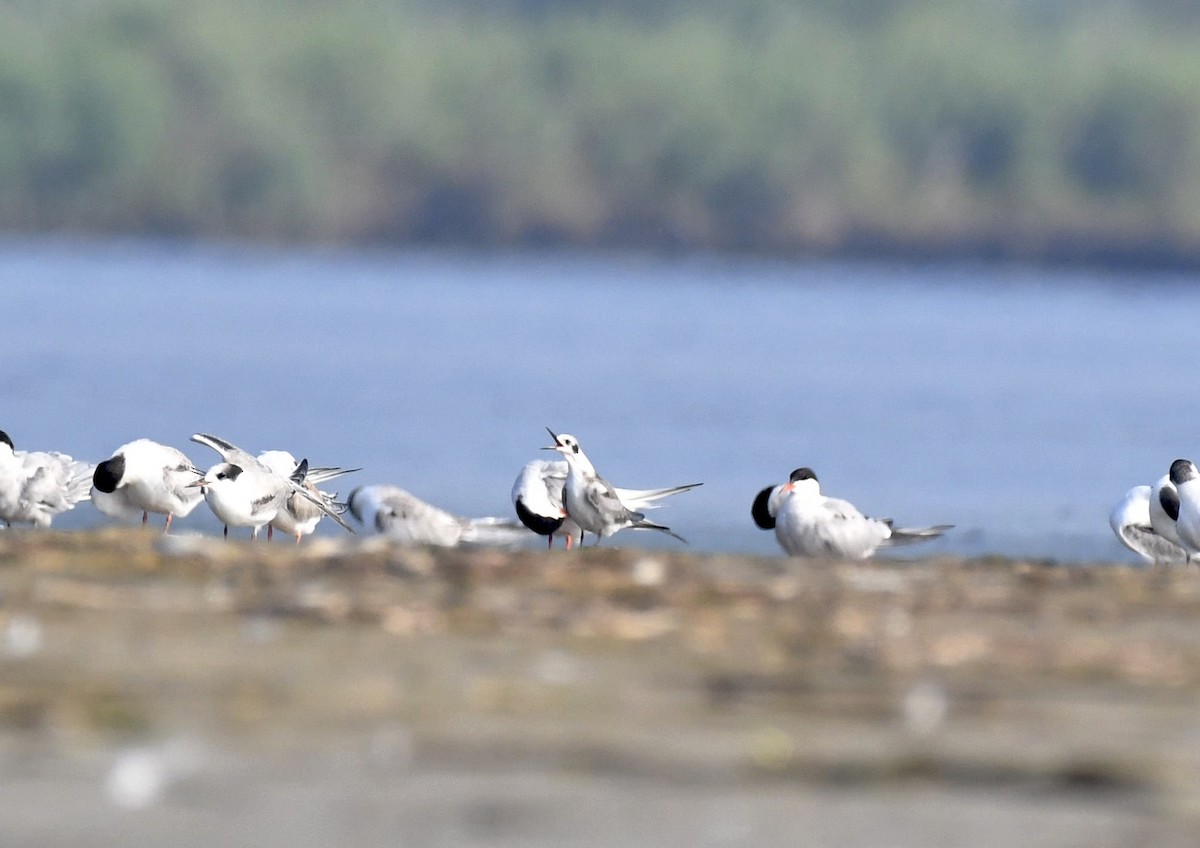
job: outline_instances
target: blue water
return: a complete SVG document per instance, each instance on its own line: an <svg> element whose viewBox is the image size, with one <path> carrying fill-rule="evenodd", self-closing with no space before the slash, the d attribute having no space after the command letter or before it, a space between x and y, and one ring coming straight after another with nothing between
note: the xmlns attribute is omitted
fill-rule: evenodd
<svg viewBox="0 0 1200 848"><path fill-rule="evenodd" d="M206 467L216 456L187 439L196 430L217 433L253 451L283 447L316 463L363 466L354 483L389 482L460 513L510 515L509 490L519 468L549 442L544 427L575 434L602 473L619 486L644 487L704 481L655 515L688 538L695 550L776 552L773 535L756 530L748 517L751 497L801 464L815 468L826 491L905 524L954 523L957 530L921 552L996 553L1074 560L1125 556L1107 526L1107 511L1129 486L1154 481L1175 457L1199 454L1200 405L1187 352L1200 304L1194 276L945 265L928 266L657 257L356 251L118 242L0 240L0 328L3 340L0 424L21 448L60 450L96 461L141 435L177 445ZM624 533L609 544L674 545L669 539ZM85 504L63 526L100 522ZM213 520L201 507L186 523L208 530Z"/></svg>

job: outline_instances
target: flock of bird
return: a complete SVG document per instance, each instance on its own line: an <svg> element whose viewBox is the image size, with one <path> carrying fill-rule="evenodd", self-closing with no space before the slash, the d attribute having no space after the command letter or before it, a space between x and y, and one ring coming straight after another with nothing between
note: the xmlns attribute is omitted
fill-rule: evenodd
<svg viewBox="0 0 1200 848"><path fill-rule="evenodd" d="M1110 515L1110 525L1120 542L1150 564L1185 564L1200 559L1200 473L1192 461L1178 458L1154 485L1138 485L1129 490L1115 506Z"/></svg>
<svg viewBox="0 0 1200 848"><path fill-rule="evenodd" d="M542 448L560 453L561 461L533 460L523 467L510 493L518 521L494 517L464 519L392 485L357 486L344 501L319 486L358 468L314 467L287 452L273 450L254 455L219 437L198 432L190 440L215 450L221 461L202 471L182 450L143 438L121 446L107 459L94 465L58 452L16 450L8 434L0 430L0 520L7 526L26 524L45 529L56 516L87 499L105 515L122 522L146 524L151 514L165 515L165 533L176 518L185 518L203 500L225 528L250 528L253 539L265 525L269 540L276 530L302 540L326 517L354 533L342 515L347 511L364 526L404 544L517 546L528 541L531 532L546 537L549 548L561 537L567 549L583 544L586 534L594 534L596 544L624 529L652 530L686 541L667 526L647 519L645 511L658 507L663 499L696 488L700 483L653 489L617 488L600 475L573 435L549 432L554 444ZM890 520L869 518L847 501L825 497L811 468L799 468L784 483L764 488L752 502L751 515L758 528L774 531L781 548L790 556L864 559L880 548L937 538L952 525L898 529ZM1200 539L1200 512L1195 526Z"/></svg>
<svg viewBox="0 0 1200 848"><path fill-rule="evenodd" d="M7 526L26 524L45 529L56 516L89 499L102 514L125 523L147 523L150 514L165 515L164 532L204 501L224 527L226 538L231 527L250 528L253 539L265 525L269 540L277 530L301 541L326 517L354 533L342 515L347 511L366 527L404 544L514 546L527 542L530 532L545 537L550 548L559 537L570 550L591 533L599 541L625 529L649 529L686 541L667 526L647 519L645 511L659 507L663 499L699 487L699 483L652 489L616 488L600 475L573 435L549 433L554 443L542 449L561 453L561 461L533 460L522 468L510 493L518 521L496 517L464 518L428 503L394 485L368 485L355 488L344 502L319 486L359 468L313 467L286 451L270 450L254 455L219 437L198 432L190 439L215 451L222 461L203 471L182 450L142 438L121 446L108 458L94 465L58 452L16 450L10 436L0 429L0 520ZM891 520L866 517L850 502L824 496L814 471L804 466L793 471L786 482L764 488L751 502L751 518L760 529L774 531L780 547L790 556L864 559L883 548L938 538L953 525L912 528L895 527ZM1178 458L1155 484L1132 487L1111 511L1110 525L1122 544L1149 563L1182 564L1200 560L1200 473L1192 461Z"/></svg>

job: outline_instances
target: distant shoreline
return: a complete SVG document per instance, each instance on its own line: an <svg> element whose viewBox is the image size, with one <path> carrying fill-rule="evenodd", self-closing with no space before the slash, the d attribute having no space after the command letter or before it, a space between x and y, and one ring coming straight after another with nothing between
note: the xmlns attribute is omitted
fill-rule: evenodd
<svg viewBox="0 0 1200 848"><path fill-rule="evenodd" d="M217 232L112 231L94 228L68 228L39 230L0 229L0 244L24 241L139 242L196 246L228 244L245 247L407 251L411 250L460 251L469 253L562 252L667 256L707 256L766 261L848 261L913 265L965 263L983 265L1021 264L1032 267L1176 273L1200 271L1200 248L1166 238L1126 239L1091 236L1049 237L1037 248L1018 240L987 237L975 239L923 239L901 240L874 233L855 234L837 245L803 243L772 248L730 249L710 244L675 240L629 242L609 239L588 240L544 237L511 240L438 238L388 239L296 238Z"/></svg>

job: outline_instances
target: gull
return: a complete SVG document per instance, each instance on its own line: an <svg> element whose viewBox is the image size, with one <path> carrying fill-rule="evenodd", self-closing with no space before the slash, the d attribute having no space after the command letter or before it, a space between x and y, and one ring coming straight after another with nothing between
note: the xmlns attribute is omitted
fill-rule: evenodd
<svg viewBox="0 0 1200 848"><path fill-rule="evenodd" d="M293 492L284 502L268 526L268 541L272 538L275 529L294 536L298 544L304 535L311 535L325 513L306 496ZM321 491L318 484L342 475L361 470L357 469L329 468L308 468L301 485L313 496L320 499L330 511L344 512L345 506L337 503L337 494ZM290 452L278 450L260 452L258 460L280 476L289 477L297 471L299 464Z"/></svg>
<svg viewBox="0 0 1200 848"><path fill-rule="evenodd" d="M212 467L192 485L202 489L206 502L223 525L226 538L230 526L252 527L252 538L256 540L259 529L272 521L288 498L295 492L307 499L349 532L354 531L337 513L303 487L308 468L307 460L302 460L290 476L281 476L249 453L216 436L199 433L192 436L192 441L209 446L220 454L224 461Z"/></svg>
<svg viewBox="0 0 1200 848"><path fill-rule="evenodd" d="M568 469L563 488L562 503L567 516L580 528L580 545L585 531L596 534L596 545L603 539L625 528L658 530L686 544L686 540L665 526L649 522L641 512L630 509L621 499L616 489L599 475L574 436L567 434L557 435L547 428L555 444L542 449L557 451L564 456ZM694 488L697 484L690 484L681 489Z"/></svg>
<svg viewBox="0 0 1200 848"><path fill-rule="evenodd" d="M564 536L567 549L571 548L576 538L582 539L582 528L568 517L563 505L563 491L569 468L567 461L533 460L525 465L514 483L511 496L518 517L525 526L536 534L548 537L548 547L552 548L555 536ZM632 511L660 507L659 500L695 488L701 484L697 483L661 489L639 490L614 487L617 497L625 507Z"/></svg>
<svg viewBox="0 0 1200 848"><path fill-rule="evenodd" d="M866 559L880 547L893 546L937 538L954 525L942 525L926 528L895 528L890 519L875 519L865 516L849 501L822 496L816 474L810 468L804 467L792 471L788 483L764 489L756 496L751 509L753 520L761 529L774 529L777 540L786 553L791 556Z"/></svg>
<svg viewBox="0 0 1200 848"><path fill-rule="evenodd" d="M93 465L58 452L16 451L9 435L0 429L0 519L8 526L15 524L30 524L39 528L48 528L55 516L74 507L76 503L88 499Z"/></svg>
<svg viewBox="0 0 1200 848"><path fill-rule="evenodd" d="M468 518L458 516L424 501L405 490L392 485L375 484L354 488L347 501L350 512L362 523L404 545L431 545L445 547L464 545L514 547L529 539L528 531L518 523L494 517Z"/></svg>
<svg viewBox="0 0 1200 848"><path fill-rule="evenodd" d="M1109 518L1110 525L1119 540L1124 546L1150 563L1162 563L1181 564L1189 560L1189 554L1176 542L1157 532L1152 523L1152 486L1140 485L1130 489L1114 507ZM1174 533L1174 521L1169 524ZM1169 491L1175 492L1172 485Z"/></svg>
<svg viewBox="0 0 1200 848"><path fill-rule="evenodd" d="M166 515L164 532L168 531L175 517L186 517L204 498L203 493L193 485L203 474L181 450L145 438L141 438L121 446L107 459L97 465L93 475L91 496L94 505L104 514L123 521L135 521L140 514L142 525L146 524L150 513Z"/></svg>
<svg viewBox="0 0 1200 848"><path fill-rule="evenodd" d="M1170 467L1169 478L1177 492L1179 502L1176 528L1181 545L1190 554L1200 553L1200 475L1194 462L1184 459L1176 459Z"/></svg>

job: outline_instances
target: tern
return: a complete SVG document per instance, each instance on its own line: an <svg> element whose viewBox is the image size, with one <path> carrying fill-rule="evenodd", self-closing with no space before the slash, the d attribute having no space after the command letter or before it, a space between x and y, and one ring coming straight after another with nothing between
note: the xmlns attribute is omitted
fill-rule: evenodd
<svg viewBox="0 0 1200 848"><path fill-rule="evenodd" d="M404 545L429 545L455 548L459 545L512 547L522 544L530 538L528 531L518 523L494 517L476 518L461 517L428 503L397 486L376 484L359 487L352 491L347 501L350 512L363 524Z"/></svg>
<svg viewBox="0 0 1200 848"><path fill-rule="evenodd" d="M568 517L563 505L563 491L569 468L567 461L533 460L525 465L514 483L511 496L518 517L524 525L535 533L548 537L548 547L553 548L554 537L563 536L568 551L577 538L581 541L582 529ZM661 489L638 490L614 487L617 497L628 509L635 511L660 507L659 500L695 488L701 484L697 483Z"/></svg>
<svg viewBox="0 0 1200 848"><path fill-rule="evenodd" d="M272 538L275 529L293 536L299 544L303 536L312 534L325 512L311 501L309 497L293 492L280 507L276 515L268 525L268 541ZM344 511L346 507L336 501L337 494L318 490L319 484L339 476L361 470L357 468L349 469L330 467L326 468L308 468L301 485L313 496L319 498L329 510ZM257 459L281 477L290 477L298 470L299 464L290 452L278 450L260 452Z"/></svg>
<svg viewBox="0 0 1200 848"><path fill-rule="evenodd" d="M74 508L75 504L89 498L91 478L94 466L58 452L18 451L7 433L0 429L0 518L8 527L17 524L30 524L38 528L48 528L57 514Z"/></svg>
<svg viewBox="0 0 1200 848"><path fill-rule="evenodd" d="M577 439L569 434L558 435L547 428L555 444L542 449L557 451L563 455L568 468L563 487L562 504L567 515L580 529L580 545L584 532L595 533L597 545L602 538L608 537L625 528L658 530L686 544L686 540L665 526L648 521L642 513L629 508L621 499L616 489L596 472L595 468L581 448ZM693 488L700 484L688 484L678 490Z"/></svg>
<svg viewBox="0 0 1200 848"><path fill-rule="evenodd" d="M864 559L871 556L878 548L935 539L954 525L941 525L925 528L896 528L890 519L876 519L865 516L851 502L822 495L817 477L811 468L804 467L793 470L786 484L763 489L755 498L751 510L754 521L761 529L774 529L778 543L789 556Z"/></svg>
<svg viewBox="0 0 1200 848"><path fill-rule="evenodd" d="M1157 532L1152 523L1152 486L1140 485L1130 489L1114 507L1109 518L1110 524L1119 541L1127 548L1149 563L1183 564L1189 560L1189 554L1176 542ZM1174 533L1174 521L1170 527Z"/></svg>
<svg viewBox="0 0 1200 848"><path fill-rule="evenodd" d="M193 485L203 474L181 450L143 438L121 446L107 459L97 465L92 478L92 501L101 512L119 520L132 521L140 514L144 526L150 513L166 515L164 532L168 531L175 517L186 517L203 499L203 493Z"/></svg>
<svg viewBox="0 0 1200 848"><path fill-rule="evenodd" d="M290 495L297 493L307 499L349 532L355 532L337 513L303 486L308 470L307 460L302 460L289 477L276 472L249 453L216 436L198 433L192 436L192 441L209 446L220 454L224 461L212 467L192 485L202 489L207 504L223 525L226 538L230 526L252 527L252 539L257 539L258 530L272 521Z"/></svg>

